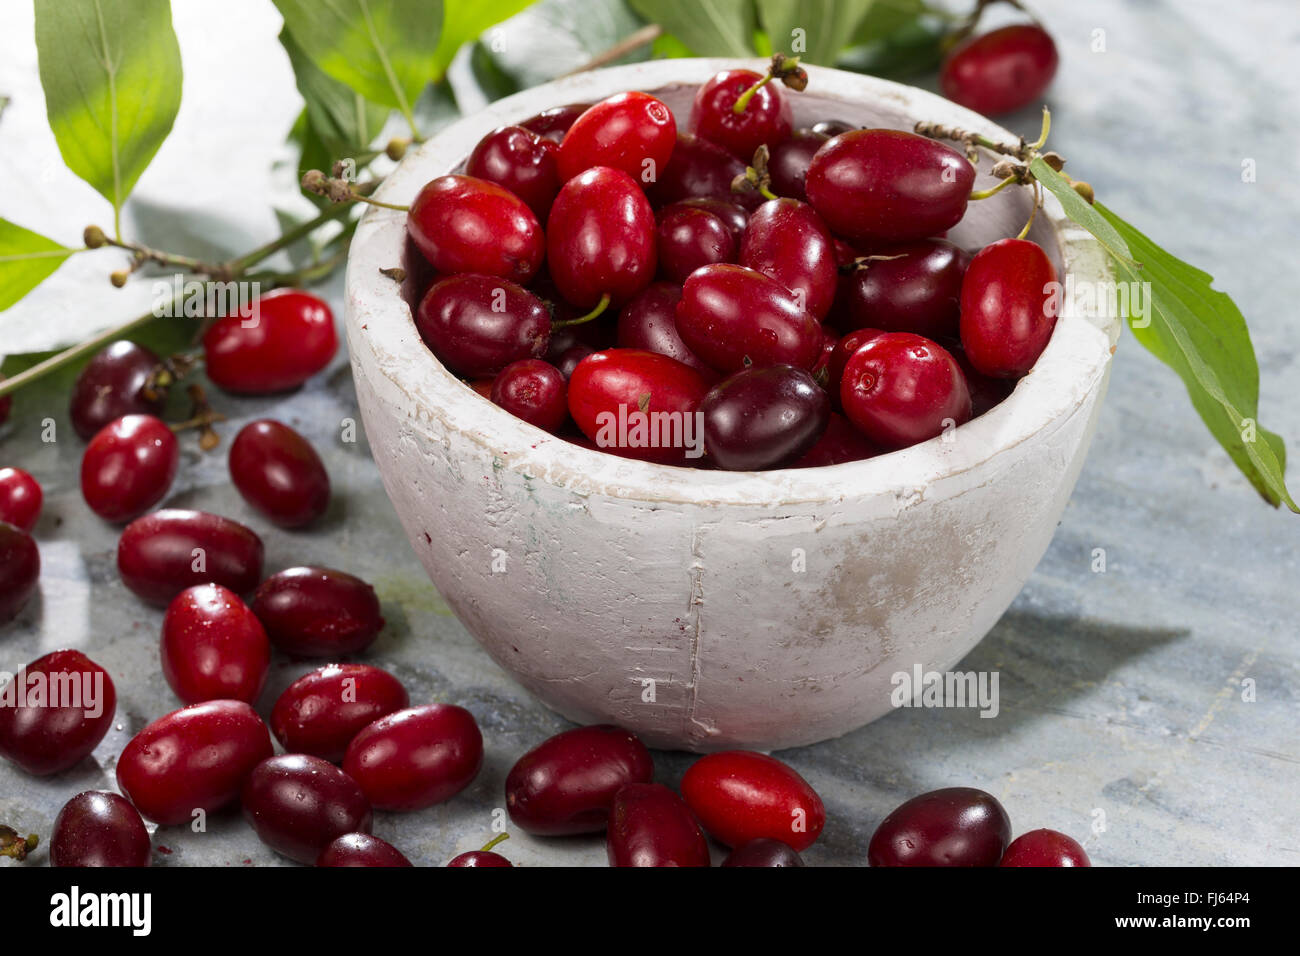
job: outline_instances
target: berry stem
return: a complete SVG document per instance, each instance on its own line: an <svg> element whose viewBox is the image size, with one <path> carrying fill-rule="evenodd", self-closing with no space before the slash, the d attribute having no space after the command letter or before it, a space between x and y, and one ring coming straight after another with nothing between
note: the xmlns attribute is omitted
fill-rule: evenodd
<svg viewBox="0 0 1300 956"><path fill-rule="evenodd" d="M1016 183L1020 181L1020 177L1016 175L1010 175L994 186L987 189L972 191L968 198L972 201L976 201L989 198L1008 186Z"/></svg>
<svg viewBox="0 0 1300 956"><path fill-rule="evenodd" d="M732 108L734 114L739 115L744 113L749 103L758 90L771 81L773 77L770 70L766 75L743 92L737 99Z"/></svg>
<svg viewBox="0 0 1300 956"><path fill-rule="evenodd" d="M588 313L582 316L572 319L552 322L552 329L572 326L586 323L595 319L605 312L611 301L610 294L604 293L597 305Z"/></svg>
<svg viewBox="0 0 1300 956"><path fill-rule="evenodd" d="M510 837L508 832L502 832L502 833L493 838L482 847L480 852L489 852L496 846Z"/></svg>

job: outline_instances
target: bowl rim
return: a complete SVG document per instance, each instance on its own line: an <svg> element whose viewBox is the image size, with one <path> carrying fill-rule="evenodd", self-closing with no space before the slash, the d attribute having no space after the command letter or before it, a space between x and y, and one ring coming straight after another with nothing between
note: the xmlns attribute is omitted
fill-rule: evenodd
<svg viewBox="0 0 1300 956"><path fill-rule="evenodd" d="M372 206L360 219L347 260L345 321L354 375L365 375L388 403L403 406L408 419L425 422L427 439L453 432L477 444L494 469L506 468L575 492L668 504L775 506L878 495L908 502L934 485L958 494L969 481L948 481L980 469L1014 463L1027 441L1055 431L1102 385L1121 326L1120 318L1068 299L1049 344L1032 371L993 409L944 436L865 460L827 466L754 472L711 470L643 462L584 447L530 425L481 396L442 365L420 339L400 284L380 272L401 264L405 243L405 213ZM488 131L562 104L596 101L619 91L699 84L722 69L765 67L765 59L685 58L649 61L577 74L513 94L453 123L409 151L375 194L386 203L408 204L426 181L454 170ZM1017 137L985 118L927 91L862 74L809 65L809 88L820 98L853 102L875 98L901 109L1009 142ZM1112 274L1103 248L1093 237L1066 218L1058 201L1047 193L1039 217L1045 219L1058 243L1063 270L1059 280L1106 282Z"/></svg>

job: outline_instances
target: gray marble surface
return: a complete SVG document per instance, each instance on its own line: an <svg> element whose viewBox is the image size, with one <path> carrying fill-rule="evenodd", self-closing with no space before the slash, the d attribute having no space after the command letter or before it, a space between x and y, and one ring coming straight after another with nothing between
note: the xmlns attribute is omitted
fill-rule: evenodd
<svg viewBox="0 0 1300 956"><path fill-rule="evenodd" d="M1125 335L1094 447L1051 547L1016 603L961 667L1000 673L1000 714L983 720L972 710L902 710L846 737L781 754L814 784L828 806L828 828L806 858L814 864L861 865L873 827L897 802L931 788L959 785L984 787L1004 801L1017 832L1049 826L1074 834L1100 865L1300 864L1300 643L1297 637L1300 518L1265 507L1200 425L1178 380ZM1064 61L1051 93L1055 147L1107 203L1167 247L1211 272L1249 318L1263 374L1261 420L1295 442L1300 438L1300 335L1294 323L1295 273L1289 242L1300 207L1300 171L1291 119L1300 100L1300 74L1283 66L1300 55L1300 28L1289 0L1232 4L1197 2L1035 2L1056 37ZM441 700L466 705L481 722L487 747L486 768L468 791L444 805L410 815L379 814L374 828L420 864L434 865L486 841L512 759L564 725L496 668L449 612L410 553L364 443L340 443L340 421L357 415L349 372L344 356L298 394L274 400L221 398L230 437L243 420L272 414L305 432L322 452L337 490L329 515L311 531L290 534L267 528L228 485L224 454L201 455L187 441L181 474L167 503L226 513L264 533L269 571L304 562L339 566L371 580L381 595L389 625L365 660L394 670L418 702ZM115 757L135 730L177 705L157 667L160 612L144 607L119 583L114 566L115 531L88 514L76 483L81 446L67 424L63 393L53 386L20 395L11 424L0 429L0 463L24 466L42 480L48 501L36 533L44 562L40 595L0 635L0 669L13 670L56 646L79 645L109 670L120 692L117 724L92 758L60 776L37 781L0 762L0 822L45 836L62 802L82 789L111 785ZM165 827L154 835L156 864L272 865L277 859L235 815L213 818L206 834ZM605 858L599 839L542 841L515 831L502 850L522 865L601 864ZM276 661L262 707L310 665ZM675 784L690 757L663 753L657 761L660 780ZM57 420L59 441L42 444L36 423L46 414ZM1033 110L1002 121L1010 128L1037 129ZM1256 161L1257 182L1240 181L1244 159ZM1106 573L1091 570L1096 548L1106 551ZM1096 29L1105 30L1106 52L1091 50Z"/></svg>

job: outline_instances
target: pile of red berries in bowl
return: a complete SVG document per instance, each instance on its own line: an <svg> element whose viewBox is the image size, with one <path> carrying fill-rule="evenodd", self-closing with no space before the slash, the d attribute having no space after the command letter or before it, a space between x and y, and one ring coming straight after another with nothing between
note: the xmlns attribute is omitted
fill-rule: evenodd
<svg viewBox="0 0 1300 956"><path fill-rule="evenodd" d="M743 69L723 70L697 88L688 116L677 117L662 98L638 90L550 110L485 135L458 171L429 181L408 207L408 293L419 334L440 362L482 394L530 424L590 447L652 462L747 471L834 464L866 458L944 435L995 405L1032 369L1055 329L1054 266L1038 243L1008 236L971 251L943 237L964 218L976 174L970 160L945 144L909 131L853 127L831 116L796 130L789 101L808 79L798 66L777 57L766 75Z"/></svg>

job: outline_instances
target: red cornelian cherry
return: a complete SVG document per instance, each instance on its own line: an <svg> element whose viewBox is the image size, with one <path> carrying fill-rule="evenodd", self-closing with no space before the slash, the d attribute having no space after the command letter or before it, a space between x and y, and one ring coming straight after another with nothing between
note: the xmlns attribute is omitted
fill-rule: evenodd
<svg viewBox="0 0 1300 956"><path fill-rule="evenodd" d="M1010 820L1000 802L989 793L976 789L959 787L936 790L911 799L894 810L880 824L870 840L867 857L871 866L993 867L999 863L1010 840Z"/></svg>
<svg viewBox="0 0 1300 956"><path fill-rule="evenodd" d="M840 387L840 398L845 415L874 442L887 448L902 448L938 436L947 429L963 424L971 418L972 406L967 384L958 364L949 352L933 341L911 333L883 333L872 338L847 359Z"/></svg>
<svg viewBox="0 0 1300 956"><path fill-rule="evenodd" d="M660 274L666 279L679 285L697 268L714 263L735 262L737 249L729 228L719 217L703 209L674 203L662 209L658 215L657 238L657 253Z"/></svg>
<svg viewBox="0 0 1300 956"><path fill-rule="evenodd" d="M80 478L82 492L87 505L103 519L116 523L127 522L142 515L166 496L179 466L179 443L166 423L151 415L127 415L105 426L90 442L83 453Z"/></svg>
<svg viewBox="0 0 1300 956"><path fill-rule="evenodd" d="M263 515L281 527L298 528L310 523L326 512L330 499L330 481L321 459L307 439L285 424L267 418L250 423L242 428L230 446L228 464L232 482L243 498Z"/></svg>
<svg viewBox="0 0 1300 956"><path fill-rule="evenodd" d="M482 737L473 715L462 707L445 704L435 704L401 710L379 719L361 731L348 746L342 767L360 786L375 809L398 811L418 810L445 801L467 787L477 775L483 763Z"/></svg>
<svg viewBox="0 0 1300 956"><path fill-rule="evenodd" d="M270 729L287 751L310 754L340 764L352 739L368 725L381 718L409 706L408 694L400 682L386 671L367 665L352 663L326 665L303 676L290 685L277 700L270 715Z"/></svg>
<svg viewBox="0 0 1300 956"><path fill-rule="evenodd" d="M719 218L728 229L738 251L742 243L751 212L737 201L705 197L684 199L672 204L676 207L699 209L710 213Z"/></svg>
<svg viewBox="0 0 1300 956"><path fill-rule="evenodd" d="M55 867L148 867L151 859L151 841L145 825L136 809L125 799L116 793L92 790L77 794L64 805L55 820L50 840L50 864Z"/></svg>
<svg viewBox="0 0 1300 956"><path fill-rule="evenodd" d="M158 356L148 349L127 340L120 340L110 344L96 354L79 374L73 389L70 405L70 416L74 429L83 440L88 440L109 423L128 414L145 414L161 416L166 405L167 389L151 384L151 379L162 365Z"/></svg>
<svg viewBox="0 0 1300 956"><path fill-rule="evenodd" d="M830 412L830 399L810 372L787 365L743 369L713 387L700 405L705 446L712 462L721 468L731 470L760 470L780 467L796 460L814 445L826 427Z"/></svg>
<svg viewBox="0 0 1300 956"><path fill-rule="evenodd" d="M784 842L769 838L757 838L736 848L729 854L721 865L725 867L801 867L805 865L799 854Z"/></svg>
<svg viewBox="0 0 1300 956"><path fill-rule="evenodd" d="M809 370L821 355L822 335L820 324L802 307L796 295L779 282L751 268L727 263L702 267L688 278L676 310L676 326L681 339L699 358L718 371L729 374L751 366L785 364Z"/></svg>
<svg viewBox="0 0 1300 956"><path fill-rule="evenodd" d="M1028 373L1046 347L1055 327L1060 299L1056 291L1057 275L1043 248L1030 240L1004 239L986 246L971 261L962 283L960 333L963 348L971 364L983 374L998 378L1018 378Z"/></svg>
<svg viewBox="0 0 1300 956"><path fill-rule="evenodd" d="M336 657L360 652L372 644L385 623L375 590L363 580L345 572L322 567L305 566L286 569L269 577L259 585L249 605L263 625L272 644L283 652L299 657Z"/></svg>
<svg viewBox="0 0 1300 956"><path fill-rule="evenodd" d="M832 412L826 428L816 444L788 467L800 468L809 467L823 467L871 458L882 453L882 449L868 439L842 415Z"/></svg>
<svg viewBox="0 0 1300 956"><path fill-rule="evenodd" d="M969 38L960 43L946 56L940 71L940 87L946 97L977 112L993 117L1038 102L1055 75L1059 61L1056 47L1050 35L1037 23L1008 26Z"/></svg>
<svg viewBox="0 0 1300 956"><path fill-rule="evenodd" d="M547 248L551 276L563 297L578 308L594 309L607 295L611 305L620 306L631 299L653 280L656 266L655 222L652 208L635 181L624 172L606 167L593 167L567 181L556 198L547 225Z"/></svg>
<svg viewBox="0 0 1300 956"><path fill-rule="evenodd" d="M255 588L262 575L264 548L261 539L248 528L230 519L207 512L179 509L164 509L140 517L127 526L119 539L117 554L118 571L127 587L147 602L164 608L179 592L197 584L218 583L238 594L247 594Z"/></svg>
<svg viewBox="0 0 1300 956"><path fill-rule="evenodd" d="M624 784L652 782L654 769L652 757L642 742L633 734L612 725L594 725L567 730L548 739L519 758L507 776L505 785L506 807L514 824L535 835L552 836L604 832L615 795Z"/></svg>
<svg viewBox="0 0 1300 956"><path fill-rule="evenodd" d="M35 591L39 579L40 565L39 550L34 540L26 531L0 520L0 626L6 624L18 614Z"/></svg>
<svg viewBox="0 0 1300 956"><path fill-rule="evenodd" d="M274 753L268 729L251 706L241 701L219 700L192 705L165 715L142 729L126 746L118 760L116 774L119 788L144 817L162 825L191 824L198 810L209 814L236 801L245 780L259 763Z"/></svg>
<svg viewBox="0 0 1300 956"><path fill-rule="evenodd" d="M1085 850L1079 843L1067 835L1051 829L1037 829L1023 834L1012 841L1005 851L998 865L1002 867L1090 867L1091 863Z"/></svg>
<svg viewBox="0 0 1300 956"><path fill-rule="evenodd" d="M748 206L756 205L762 199L757 193L740 195L733 192L732 184L736 177L745 174L748 160L742 161L717 144L689 133L678 133L677 141L667 166L661 169L658 180L647 188L647 193L657 207L691 199L707 199Z"/></svg>
<svg viewBox="0 0 1300 956"><path fill-rule="evenodd" d="M615 795L611 807L606 843L609 865L616 867L708 867L711 861L707 842L690 810L680 797L666 786L653 783L629 783L620 788Z"/></svg>
<svg viewBox="0 0 1300 956"><path fill-rule="evenodd" d="M883 333L878 329L864 328L855 330L843 336L836 342L826 366L826 387L831 397L833 406L841 409L840 390L845 367L850 357L869 341Z"/></svg>
<svg viewBox="0 0 1300 956"><path fill-rule="evenodd" d="M709 834L729 847L739 847L759 838L777 839L800 852L816 841L825 824L825 807L814 789L792 768L775 758L757 752L736 750L714 753L702 757L688 768L681 781L681 792L687 804Z"/></svg>
<svg viewBox="0 0 1300 956"><path fill-rule="evenodd" d="M740 264L769 276L794 293L805 311L819 321L826 317L834 301L839 278L832 239L824 223L811 206L796 199L779 198L765 203L751 214L738 259Z"/></svg>
<svg viewBox="0 0 1300 956"><path fill-rule="evenodd" d="M162 673L171 688L184 703L191 704L211 700L228 699L254 703L264 687L270 663L270 645L261 623L239 596L217 584L205 584L188 588L173 599L163 619L161 646Z"/></svg>
<svg viewBox="0 0 1300 956"><path fill-rule="evenodd" d="M369 804L357 783L339 768L319 758L303 754L284 754L267 758L255 766L244 781L241 790L242 813L260 839L278 853L300 863L313 864L334 840L348 834L369 832L373 815Z"/></svg>
<svg viewBox="0 0 1300 956"><path fill-rule="evenodd" d="M368 833L349 833L336 838L322 851L315 864L319 867L374 867L405 868L413 866L404 855L389 843Z"/></svg>
<svg viewBox="0 0 1300 956"><path fill-rule="evenodd" d="M469 176L496 183L523 200L535 214L540 222L544 222L561 184L557 168L557 143L521 126L504 126L490 133L477 145L467 161L466 172Z"/></svg>
<svg viewBox="0 0 1300 956"><path fill-rule="evenodd" d="M567 181L585 170L595 167L607 167L621 170L640 183L653 183L670 160L677 134L673 114L662 101L646 93L633 91L614 95L594 105L575 120L560 143L558 166L561 181Z"/></svg>
<svg viewBox="0 0 1300 956"><path fill-rule="evenodd" d="M709 382L716 381L718 374L691 352L682 341L676 329L676 306L681 297L681 288L669 282L657 282L652 284L622 309L618 318L616 343L619 348L638 349L658 353L677 360L698 372Z"/></svg>
<svg viewBox="0 0 1300 956"><path fill-rule="evenodd" d="M338 341L332 311L321 298L306 292L288 288L275 290L258 297L252 317L233 314L216 320L203 337L205 369L210 379L226 391L242 394L271 394L296 388L326 367L337 351Z"/></svg>
<svg viewBox="0 0 1300 956"><path fill-rule="evenodd" d="M436 178L424 186L409 208L406 231L425 258L441 273L475 273L525 283L538 271L546 252L546 241L538 218L523 200L496 183L470 176L454 174Z"/></svg>
<svg viewBox="0 0 1300 956"><path fill-rule="evenodd" d="M768 170L771 180L771 191L780 196L802 201L807 201L805 184L808 169L815 154L830 137L828 134L808 129L798 129L788 138L770 147Z"/></svg>
<svg viewBox="0 0 1300 956"><path fill-rule="evenodd" d="M551 330L551 315L537 296L513 282L486 275L463 274L443 278L430 287L419 303L415 319L417 329L425 343L439 360L457 374L468 377L492 376L512 362L545 354Z"/></svg>
<svg viewBox="0 0 1300 956"><path fill-rule="evenodd" d="M503 856L490 849L507 838L509 834L503 833L488 842L482 849L462 853L453 858L446 866L454 868L481 868L485 867L494 868L510 868L514 865Z"/></svg>
<svg viewBox="0 0 1300 956"><path fill-rule="evenodd" d="M945 240L927 239L888 248L879 255L861 259L856 269L841 279L838 324L845 329L874 328L884 331L913 332L933 339L957 337L962 280L971 258L964 250Z"/></svg>
<svg viewBox="0 0 1300 956"><path fill-rule="evenodd" d="M841 134L826 142L812 160L805 183L808 200L832 232L851 241L902 242L936 235L955 225L964 215L976 172L966 157L940 142L912 133L886 129L863 129Z"/></svg>
<svg viewBox="0 0 1300 956"><path fill-rule="evenodd" d="M519 123L518 125L558 144L575 121L590 108L592 104L580 103L550 108Z"/></svg>
<svg viewBox="0 0 1300 956"><path fill-rule="evenodd" d="M31 474L22 469L6 467L0 469L0 522L6 522L25 532L30 532L35 525L40 513L43 502L43 492L41 486Z"/></svg>
<svg viewBox="0 0 1300 956"><path fill-rule="evenodd" d="M686 464L698 458L703 446L690 447L689 440L702 441L694 431L694 412L709 388L701 373L670 357L645 350L617 348L595 353L578 364L569 381L568 396L570 414L581 431L602 450L625 457L666 464Z"/></svg>
<svg viewBox="0 0 1300 956"><path fill-rule="evenodd" d="M557 432L568 419L567 388L565 377L558 368L540 359L525 359L510 364L497 375L493 382L490 394L491 401L532 425L553 433Z"/></svg>
<svg viewBox="0 0 1300 956"><path fill-rule="evenodd" d="M0 755L34 776L49 776L71 768L93 752L111 728L116 708L115 686L106 671L79 651L64 649L52 652L25 666L0 693Z"/></svg>
<svg viewBox="0 0 1300 956"><path fill-rule="evenodd" d="M1011 394L1015 384L1013 380L986 376L974 368L958 341L952 344L949 350L962 369L972 400L972 418L979 417L1000 403Z"/></svg>
<svg viewBox="0 0 1300 956"><path fill-rule="evenodd" d="M695 97L689 123L690 131L722 147L736 157L748 163L760 145L773 145L789 137L792 129L791 109L776 83L767 82L755 91L741 112L736 112L734 108L741 96L761 81L764 76L749 70L738 69L720 72L700 86Z"/></svg>

